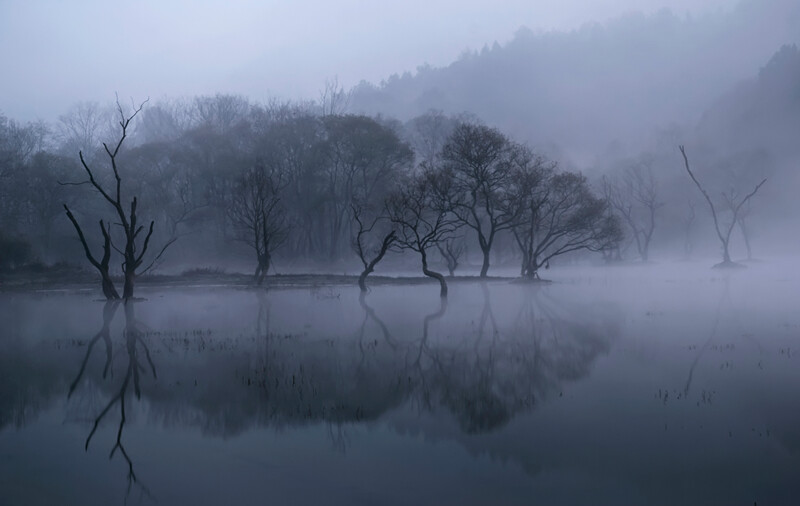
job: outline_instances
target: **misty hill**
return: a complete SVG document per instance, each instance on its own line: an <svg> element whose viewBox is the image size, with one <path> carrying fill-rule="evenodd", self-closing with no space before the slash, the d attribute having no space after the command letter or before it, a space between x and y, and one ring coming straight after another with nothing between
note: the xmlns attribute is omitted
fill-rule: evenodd
<svg viewBox="0 0 800 506"><path fill-rule="evenodd" d="M508 44L487 46L478 52L465 52L459 60L444 68L421 67L413 74L394 75L379 85L363 82L353 90L351 105L356 112L377 113L408 119L433 108L449 113L470 112L515 137L542 149L557 146L572 157L585 159L614 142L641 145L655 129L672 125L694 125L713 101L739 81L750 76L782 45L800 40L800 3L783 0L771 2L741 2L735 9L698 18L682 17L666 9L654 15L630 14L603 24L592 24L568 33L556 32L536 33L522 27Z"/></svg>
<svg viewBox="0 0 800 506"><path fill-rule="evenodd" d="M731 91L723 95L705 112L698 126L699 140L711 146L736 146L741 150L765 150L781 161L791 162L800 159L800 51L796 45L785 45L761 69L757 76L742 82Z"/></svg>

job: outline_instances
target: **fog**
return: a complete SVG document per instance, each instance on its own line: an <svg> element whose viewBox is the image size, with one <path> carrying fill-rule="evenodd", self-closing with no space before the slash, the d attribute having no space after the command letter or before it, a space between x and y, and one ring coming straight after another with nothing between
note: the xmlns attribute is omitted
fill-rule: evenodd
<svg viewBox="0 0 800 506"><path fill-rule="evenodd" d="M0 11L0 203L0 504L530 504L533 498L549 504L792 504L799 492L800 441L796 411L800 234L800 4L793 0L485 2L235 2L1 2Z"/></svg>
<svg viewBox="0 0 800 506"><path fill-rule="evenodd" d="M411 71L426 63L437 67L449 65L464 51L511 40L515 31L523 26L535 31L565 31L608 20L633 11L650 14L668 6L679 18L687 14L698 16L730 10L737 3L725 0L683 1L610 1L569 0L553 5L548 2L505 1L500 7L477 1L458 2L446 1L372 5L361 1L317 2L181 1L168 3L148 1L133 4L84 1L74 4L45 1L27 2L11 0L0 4L0 64L7 70L0 89L0 112L22 120L54 119L74 102L89 100L105 101L114 90L126 97L188 96L221 92L243 94L261 101L273 96L292 99L315 98L324 80L338 75L343 85L349 88L364 80L377 83L393 74ZM790 17L779 31L792 26ZM768 40L753 40L766 47Z"/></svg>

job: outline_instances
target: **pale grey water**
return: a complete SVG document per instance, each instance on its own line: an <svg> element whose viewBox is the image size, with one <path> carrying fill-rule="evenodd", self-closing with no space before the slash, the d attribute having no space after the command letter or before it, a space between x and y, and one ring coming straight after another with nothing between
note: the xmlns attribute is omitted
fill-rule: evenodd
<svg viewBox="0 0 800 506"><path fill-rule="evenodd" d="M800 496L800 321L798 276L765 265L727 274L689 264L608 269L573 269L553 273L554 285L534 286L502 282L453 284L447 306L441 306L436 285L374 287L361 304L356 287L271 290L143 288L132 308L108 308L111 359L108 374L103 378L107 347L100 337L72 394L68 395L93 337L102 329L104 304L91 292L0 293L0 504L216 504L754 504L794 504ZM94 420L121 389L132 357L137 361L141 398L136 398L133 373L125 391L125 420L120 439L138 481L129 483L129 467L120 449L109 459L120 426L121 404L114 402L84 451Z"/></svg>

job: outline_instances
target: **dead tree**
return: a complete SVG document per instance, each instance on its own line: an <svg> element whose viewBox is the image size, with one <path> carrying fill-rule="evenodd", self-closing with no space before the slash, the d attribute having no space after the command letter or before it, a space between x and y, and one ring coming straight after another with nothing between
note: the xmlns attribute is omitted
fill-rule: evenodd
<svg viewBox="0 0 800 506"><path fill-rule="evenodd" d="M365 282L367 277L374 269L398 238L394 229L385 230L381 235L382 239L378 245L372 233L382 220L386 220L385 216L373 216L371 220L365 218L365 206L354 202L351 206L351 216L357 227L352 241L354 249L363 265L363 269L358 279L358 284L361 292L366 292L367 288ZM371 245L370 238L374 244Z"/></svg>
<svg viewBox="0 0 800 506"><path fill-rule="evenodd" d="M440 273L430 270L428 264L428 249L448 237L457 227L457 218L450 213L447 196L452 182L440 171L425 170L402 185L387 199L386 210L390 220L397 226L397 243L402 248L411 250L420 254L424 275L438 280L440 284L440 297L447 297L448 289L444 276Z"/></svg>
<svg viewBox="0 0 800 506"><path fill-rule="evenodd" d="M145 227L138 223L137 207L138 201L136 195L132 198L127 214L123 204L122 189L122 180L118 165L118 155L127 136L130 123L142 109L146 101L140 104L130 116L126 116L118 100L117 109L120 119L121 136L113 149L103 142L103 146L110 163L114 178L114 189L108 190L100 183L86 161L82 151L78 152L81 163L89 179L79 184L90 184L113 209L119 222L115 224L122 228L125 248L121 249L114 245L111 231L102 226L104 238L110 246L123 256L122 269L124 278L123 299L133 298L135 280L137 275L137 270L142 264L153 234L154 221L150 222L143 240L139 246L139 239ZM89 249L80 226L65 204L66 212L76 229L88 258ZM174 238L165 244L145 271L157 261L174 241ZM105 294L107 298L113 293L106 285L111 284L110 278L106 275L103 280ZM99 269L103 275L102 260Z"/></svg>
<svg viewBox="0 0 800 506"><path fill-rule="evenodd" d="M246 171L239 177L233 190L227 212L237 231L239 240L251 247L256 254L257 264L254 276L256 284L261 285L270 267L273 253L286 239L288 232L286 215L281 203L281 195L285 182L280 171L268 168L263 165L258 165Z"/></svg>
<svg viewBox="0 0 800 506"><path fill-rule="evenodd" d="M656 223L656 211L665 204L658 201L658 186L650 164L645 161L641 164L627 169L623 172L621 180L611 179L603 177L603 192L606 200L630 228L638 252L642 261L647 262L649 258L649 250Z"/></svg>
<svg viewBox="0 0 800 506"><path fill-rule="evenodd" d="M702 186L691 170L685 150L682 144L679 149L683 157L686 169L691 179L702 193L708 204L711 212L717 235L721 243L724 261L714 267L731 267L739 265L731 260L729 249L730 238L734 227L736 226L741 210L763 185L767 180L766 178L756 185L752 191L740 199L736 192L723 193L723 197L732 214L730 223L721 225L717 210L709 194Z"/></svg>
<svg viewBox="0 0 800 506"><path fill-rule="evenodd" d="M72 223L78 235L84 250L86 256L90 263L97 269L101 276L102 291L107 300L117 300L120 298L109 272L109 266L112 247L111 248L110 228L105 225L103 220L99 220L99 227L104 238L103 255L99 261L95 259L89 247L82 230L73 214L65 204L64 206L67 216Z"/></svg>

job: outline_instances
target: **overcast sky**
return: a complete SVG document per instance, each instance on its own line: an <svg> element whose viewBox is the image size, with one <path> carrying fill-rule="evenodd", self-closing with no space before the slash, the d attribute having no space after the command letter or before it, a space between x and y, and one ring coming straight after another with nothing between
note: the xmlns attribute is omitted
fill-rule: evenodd
<svg viewBox="0 0 800 506"><path fill-rule="evenodd" d="M105 0L46 1L42 0L0 0L0 112L17 119L52 119L78 100L112 101L114 92L133 99L172 97L221 92L240 93L261 101L272 95L284 98L316 98L326 79L335 76L348 88L363 79L374 82L426 63L439 67L455 60L464 49L480 49L484 44L505 43L521 25L536 30L570 30L588 22L601 21L635 10L649 13L668 6L673 12L698 14L734 6L737 0L396 0L257 0L151 0L120 2Z"/></svg>

